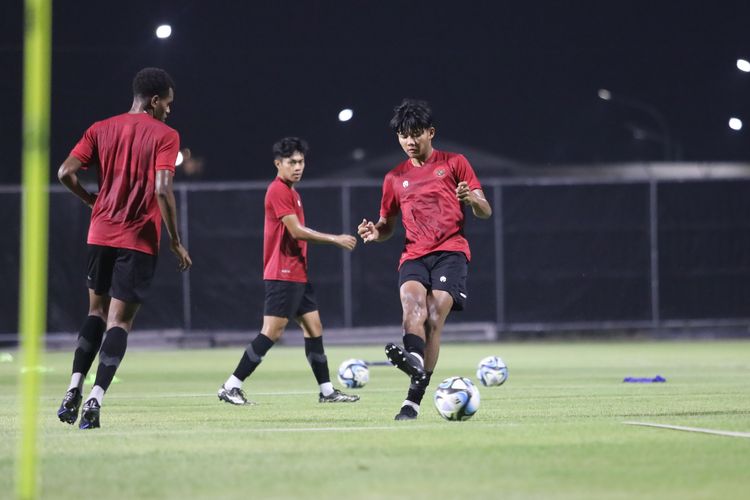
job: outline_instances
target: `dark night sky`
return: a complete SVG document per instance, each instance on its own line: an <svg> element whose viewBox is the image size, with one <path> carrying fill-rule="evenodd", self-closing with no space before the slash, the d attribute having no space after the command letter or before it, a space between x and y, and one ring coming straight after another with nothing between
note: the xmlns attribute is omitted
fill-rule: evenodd
<svg viewBox="0 0 750 500"><path fill-rule="evenodd" d="M746 98L750 76L735 69L737 57L750 58L750 2L607 1L591 2L374 1L164 2L135 0L121 3L83 1L55 3L53 28L52 150L50 172L55 170L90 122L128 110L131 100L130 79L140 67L153 65L165 67L177 81L176 101L169 123L180 131L183 144L207 160L206 179L258 179L271 175L270 145L282 135L305 136L311 143L309 177L352 166L351 151L361 147L371 159L399 148L387 126L393 106L406 96L430 100L436 113L439 138L531 164L564 164L661 159L662 147L658 140L634 140L633 128L658 136L658 126L647 113L596 99L596 91L603 87L654 105L665 117L684 161L746 161L750 155L747 131L733 132L726 126L730 116L740 116L750 126L750 107ZM0 118L0 153L4 159L0 183L17 183L20 178L20 146L22 14L20 2L3 5L0 20L0 89L6 98ZM166 41L155 39L154 28L163 22L171 23L174 35ZM336 120L339 109L352 107L355 119L343 125Z"/></svg>

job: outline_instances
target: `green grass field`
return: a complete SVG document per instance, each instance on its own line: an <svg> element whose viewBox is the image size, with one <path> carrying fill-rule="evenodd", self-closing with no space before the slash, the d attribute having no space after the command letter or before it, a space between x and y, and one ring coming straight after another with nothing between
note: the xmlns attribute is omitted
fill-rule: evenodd
<svg viewBox="0 0 750 500"><path fill-rule="evenodd" d="M446 422L435 413L429 390L417 422L397 422L392 419L404 397L408 379L393 367L372 367L370 384L357 392L363 397L357 404L319 404L314 380L301 347L275 347L244 387L257 406L237 407L219 403L214 393L235 365L241 350L129 351L104 402L101 430L81 431L58 421L55 414L69 378L70 353L46 353L40 417L41 491L43 498L324 498L543 498L548 499L617 498L748 498L750 494L750 439L624 425L623 421L639 421L750 433L750 342L719 342L602 343L445 345L432 388L449 375L472 376L479 358L492 354L503 356L511 370L508 382L499 388L480 388L482 400L479 412L468 422ZM18 432L17 359L0 364L0 497L11 497ZM383 359L381 346L327 348L332 371L345 358ZM668 378L664 384L623 384L622 377L658 375Z"/></svg>

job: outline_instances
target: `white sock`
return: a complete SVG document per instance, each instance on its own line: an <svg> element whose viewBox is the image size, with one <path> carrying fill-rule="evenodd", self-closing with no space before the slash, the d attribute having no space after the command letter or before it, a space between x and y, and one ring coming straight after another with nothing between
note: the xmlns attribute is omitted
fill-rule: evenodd
<svg viewBox="0 0 750 500"><path fill-rule="evenodd" d="M233 388L242 388L243 381L242 381L235 376L231 375L224 384L225 389L230 390Z"/></svg>
<svg viewBox="0 0 750 500"><path fill-rule="evenodd" d="M70 384L68 390L70 390L74 388L82 389L83 383L83 374L79 372L77 372L72 374Z"/></svg>
<svg viewBox="0 0 750 500"><path fill-rule="evenodd" d="M405 406L411 406L417 413L418 415L420 408L421 407L417 404L411 401L407 400L405 400L402 405L402 407Z"/></svg>
<svg viewBox="0 0 750 500"><path fill-rule="evenodd" d="M104 394L104 392L103 388L97 385L95 385L92 389L88 399L87 400L92 398L96 399L100 406L101 406Z"/></svg>
<svg viewBox="0 0 750 500"><path fill-rule="evenodd" d="M331 382L327 382L319 385L320 389L320 393L321 392L323 396L328 396L334 392L334 390L333 386Z"/></svg>

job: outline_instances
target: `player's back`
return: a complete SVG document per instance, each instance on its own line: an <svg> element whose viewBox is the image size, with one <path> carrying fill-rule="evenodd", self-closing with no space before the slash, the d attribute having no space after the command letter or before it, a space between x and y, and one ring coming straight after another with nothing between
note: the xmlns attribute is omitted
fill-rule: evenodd
<svg viewBox="0 0 750 500"><path fill-rule="evenodd" d="M139 219L147 214L150 206L154 203L155 171L157 156L169 135L177 132L165 124L145 113L132 114L126 113L98 122L95 126L99 171L100 197L95 208L95 215L104 217L112 221L130 221Z"/></svg>
<svg viewBox="0 0 750 500"><path fill-rule="evenodd" d="M96 164L99 178L99 193L93 209L88 243L130 248L154 254L158 251L158 240L160 232L160 215L155 193L156 170L165 169L173 172L179 145L179 135L175 130L146 113L126 113L97 122L89 128L71 153L87 165Z"/></svg>

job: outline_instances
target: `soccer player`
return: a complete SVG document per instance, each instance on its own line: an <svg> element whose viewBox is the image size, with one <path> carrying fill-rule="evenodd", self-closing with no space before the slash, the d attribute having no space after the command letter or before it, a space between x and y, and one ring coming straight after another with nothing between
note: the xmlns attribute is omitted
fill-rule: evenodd
<svg viewBox="0 0 750 500"><path fill-rule="evenodd" d="M87 284L89 289L89 314L80 330L74 356L71 381L57 414L61 421L72 424L76 421L82 399L83 382L98 352L99 360L94 386L83 406L79 429L100 428L100 410L103 398L125 354L128 336L139 308L150 286L156 266L162 219L165 223L171 242L170 248L177 258L179 271L186 271L192 264L190 256L180 241L172 183L179 146L179 133L165 124L174 98L174 83L166 71L156 68L144 68L137 73L133 81L133 102L130 111L95 123L88 129L58 170L59 181L92 209L88 238ZM92 165L96 166L99 182L99 194L90 193L78 182L77 171Z"/></svg>
<svg viewBox="0 0 750 500"><path fill-rule="evenodd" d="M305 141L295 137L286 137L273 145L274 163L279 173L267 189L265 200L264 247L264 273L265 299L262 329L248 345L233 373L218 390L218 398L230 404L239 405L251 404L242 389L242 384L258 366L268 351L283 334L290 318L294 318L302 328L306 355L319 387L319 402L356 402L359 396L345 394L332 386L322 338L322 326L314 291L307 278L307 242L333 245L351 251L356 245L356 237L346 234L333 235L319 232L305 226L304 213L300 195L293 186L300 181L305 167L305 157L309 148Z"/></svg>
<svg viewBox="0 0 750 500"><path fill-rule="evenodd" d="M406 234L405 245L399 262L399 283L403 317L403 347L390 343L385 348L388 360L411 377L410 387L396 420L411 420L417 418L420 404L438 359L441 333L449 312L463 309L467 296L466 283L468 263L471 257L468 243L463 234L464 214L463 205L469 205L476 217L485 219L491 216L492 210L482 191L481 186L470 164L463 155L435 150L431 144L436 132L431 111L427 102L405 99L396 109L390 124L408 158L385 175L379 219L375 224L365 218L358 227L358 233L365 243L385 241L392 236L399 211Z"/></svg>

